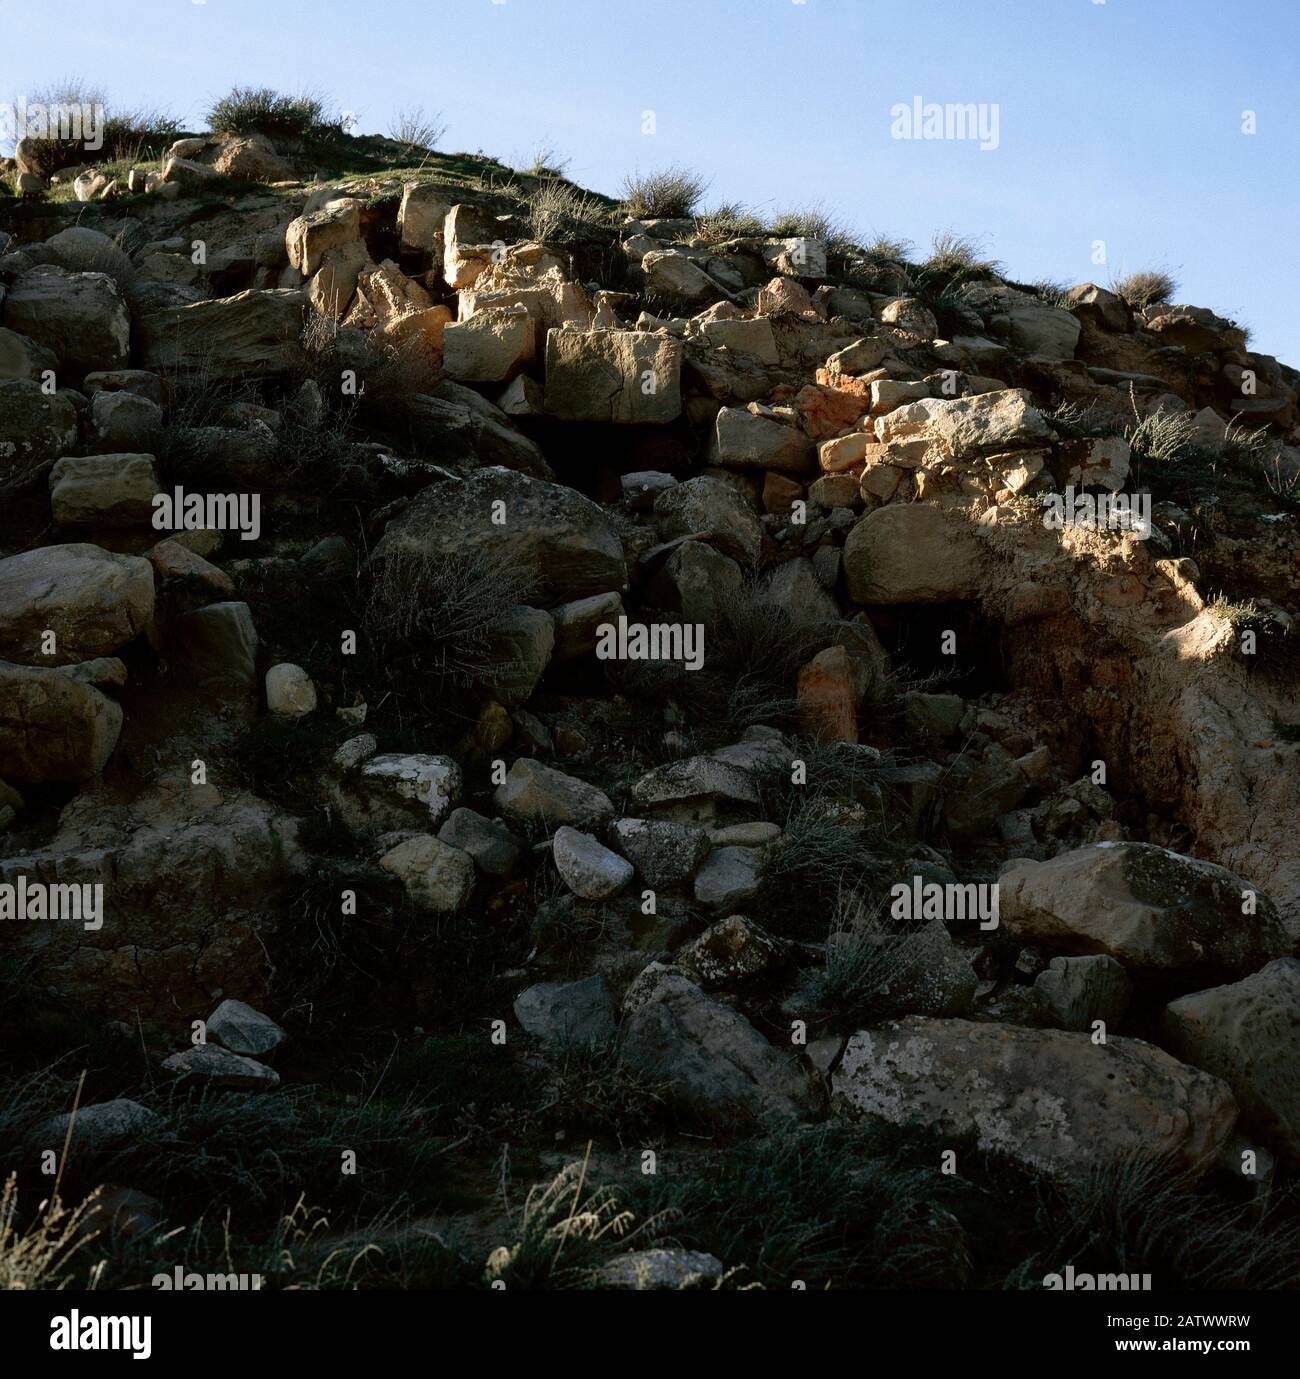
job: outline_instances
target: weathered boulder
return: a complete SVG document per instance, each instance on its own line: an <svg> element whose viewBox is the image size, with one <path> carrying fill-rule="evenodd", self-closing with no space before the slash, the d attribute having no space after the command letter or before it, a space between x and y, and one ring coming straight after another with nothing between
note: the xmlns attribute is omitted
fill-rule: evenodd
<svg viewBox="0 0 1300 1379"><path fill-rule="evenodd" d="M610 1289L631 1291L678 1290L715 1283L723 1277L724 1267L721 1261L711 1254L676 1248L655 1248L629 1252L615 1257L600 1267L595 1278L597 1286Z"/></svg>
<svg viewBox="0 0 1300 1379"><path fill-rule="evenodd" d="M850 599L859 604L925 604L957 601L974 597L978 584L980 552L976 537L964 527L961 515L949 516L940 508L925 503L889 504L866 514L851 530L843 548L843 569Z"/></svg>
<svg viewBox="0 0 1300 1379"><path fill-rule="evenodd" d="M0 660L0 777L26 784L87 781L101 770L117 745L123 719L121 707L94 688L49 668L20 666Z"/></svg>
<svg viewBox="0 0 1300 1379"><path fill-rule="evenodd" d="M1015 303L1009 313L1010 342L1013 349L1024 355L1059 361L1073 358L1081 330L1080 321L1073 313L1062 308L1039 304Z"/></svg>
<svg viewBox="0 0 1300 1379"><path fill-rule="evenodd" d="M306 295L296 289L251 289L227 298L201 301L142 314L137 325L140 361L145 369L181 369L205 372L218 380L286 372L301 356L300 334Z"/></svg>
<svg viewBox="0 0 1300 1379"><path fill-rule="evenodd" d="M455 190L445 183L433 182L405 184L398 214L398 226L402 250L427 255L434 271L440 271L442 266L444 221L455 203Z"/></svg>
<svg viewBox="0 0 1300 1379"><path fill-rule="evenodd" d="M1217 970L1244 974L1289 951L1291 946L1273 903L1225 868L1149 844L1106 842L1065 852L1044 862L1016 858L999 877L1001 926L1007 935L1071 954L1103 953L1138 972Z"/></svg>
<svg viewBox="0 0 1300 1379"><path fill-rule="evenodd" d="M78 438L77 412L67 396L62 394L47 395L36 381L0 379L0 485L17 485L34 477L43 468L74 448Z"/></svg>
<svg viewBox="0 0 1300 1379"><path fill-rule="evenodd" d="M631 1068L664 1090L664 1094L683 1110L698 1117L783 1122L801 1117L809 1106L807 1079L792 1058L773 1047L740 1013L709 997L686 980L662 983L651 990L648 999L627 1016L620 1038L620 1057Z"/></svg>
<svg viewBox="0 0 1300 1379"><path fill-rule="evenodd" d="M1164 1013L1162 1041L1181 1059L1226 1081L1242 1108L1244 1122L1292 1162L1300 1161L1300 960L1288 956L1268 963L1258 972L1237 982L1184 996L1168 1005Z"/></svg>
<svg viewBox="0 0 1300 1379"><path fill-rule="evenodd" d="M816 452L812 440L800 429L737 407L722 407L716 416L712 453L716 462L726 467L806 473L816 469Z"/></svg>
<svg viewBox="0 0 1300 1379"><path fill-rule="evenodd" d="M162 1125L161 1118L154 1112L127 1098L119 1098L111 1101L79 1107L75 1113L70 1111L47 1119L36 1126L31 1133L33 1143L46 1145L60 1152L71 1126L73 1146L93 1151L119 1144Z"/></svg>
<svg viewBox="0 0 1300 1379"><path fill-rule="evenodd" d="M252 1091L272 1090L281 1083L278 1073L253 1059L240 1055L214 1044L193 1045L171 1056L161 1063L164 1070L179 1078L193 1078L217 1088Z"/></svg>
<svg viewBox="0 0 1300 1379"><path fill-rule="evenodd" d="M1110 331L1119 332L1127 330L1129 323L1129 311L1127 306L1117 294L1091 283L1082 283L1071 288L1066 295L1070 308L1080 320L1087 320Z"/></svg>
<svg viewBox="0 0 1300 1379"><path fill-rule="evenodd" d="M41 264L18 276L7 292L3 305L5 326L54 351L63 370L76 381L89 371L122 368L128 363L131 321L127 306L114 280L103 273L73 272L53 264Z"/></svg>
<svg viewBox="0 0 1300 1379"><path fill-rule="evenodd" d="M465 807L455 808L440 828L437 836L442 841L470 855L480 869L490 876L508 877L517 869L523 855L521 843L505 825L485 817Z"/></svg>
<svg viewBox="0 0 1300 1379"><path fill-rule="evenodd" d="M454 759L445 755L386 753L369 757L342 787L339 802L344 819L355 831L377 833L420 827L438 829L458 802L463 789L463 775Z"/></svg>
<svg viewBox="0 0 1300 1379"><path fill-rule="evenodd" d="M612 825L611 838L617 848L631 861L642 878L653 888L683 883L692 877L709 850L708 835L703 829L665 820L621 818Z"/></svg>
<svg viewBox="0 0 1300 1379"><path fill-rule="evenodd" d="M159 1020L175 1032L175 1011L208 1011L221 991L237 990L251 1001L265 992L268 973L265 940L258 933L287 887L297 884L307 863L297 844L296 823L248 794L192 784L187 761L181 771L155 778L145 790L124 802L107 786L84 786L60 814L58 832L47 847L24 856L0 858L0 882L13 883L20 873L46 884L104 883L103 927L93 933L57 920L19 926L9 937L33 963L34 977L88 1011L134 1022L137 1016Z"/></svg>
<svg viewBox="0 0 1300 1379"><path fill-rule="evenodd" d="M779 966L785 959L788 946L765 931L762 927L739 913L717 921L678 951L674 962L705 990L729 986Z"/></svg>
<svg viewBox="0 0 1300 1379"><path fill-rule="evenodd" d="M1097 954L1083 957L1055 957L1035 979L1033 993L1044 1013L1053 1024L1063 1029L1085 1031L1090 1030L1095 1020L1102 1020L1109 1029L1118 1024L1127 1009L1132 985L1122 965L1109 956Z"/></svg>
<svg viewBox="0 0 1300 1379"><path fill-rule="evenodd" d="M601 823L613 817L615 807L604 792L582 780L546 766L530 758L519 758L512 765L505 781L494 793L493 799L500 812L508 818L522 824L540 821L551 827L566 825L581 828Z"/></svg>
<svg viewBox="0 0 1300 1379"><path fill-rule="evenodd" d="M657 249L646 253L641 260L641 268L645 275L646 291L691 308L710 301L720 296L718 287L691 256L683 251L671 249Z"/></svg>
<svg viewBox="0 0 1300 1379"><path fill-rule="evenodd" d="M715 910L731 910L753 899L760 891L762 880L762 851L758 848L723 846L712 851L696 873L694 880L694 896L699 904Z"/></svg>
<svg viewBox="0 0 1300 1379"><path fill-rule="evenodd" d="M316 274L329 251L359 240L361 203L353 198L343 197L331 201L322 207L291 221L285 233L285 246L290 265L308 278Z"/></svg>
<svg viewBox="0 0 1300 1379"><path fill-rule="evenodd" d="M671 337L643 332L599 330L586 332L563 329L549 332L546 347L545 413L560 420L637 424L671 422L681 413L681 344Z"/></svg>
<svg viewBox="0 0 1300 1379"><path fill-rule="evenodd" d="M533 360L536 350L536 325L524 307L504 307L479 311L467 320L447 323L442 331L443 367L452 379L472 383L504 382L512 378Z"/></svg>
<svg viewBox="0 0 1300 1379"><path fill-rule="evenodd" d="M599 638L599 628L605 624L615 625L624 613L622 598L618 593L611 592L581 599L560 605L551 611L554 628L554 649L551 658L557 663L570 661L594 654Z"/></svg>
<svg viewBox="0 0 1300 1379"><path fill-rule="evenodd" d="M613 1039L616 1031L616 1012L613 999L602 978L598 975L574 982L542 982L527 988L514 1002L514 1013L526 1032L544 1043L558 1047L571 1046L603 1047Z"/></svg>
<svg viewBox="0 0 1300 1379"><path fill-rule="evenodd" d="M498 467L474 472L462 480L438 483L424 489L401 515L390 522L374 552L377 561L398 546L465 559L479 551L496 553L519 569L536 573L537 595L547 605L625 588L627 576L622 546L615 528L600 507L575 491ZM503 503L507 519L502 525L494 521L494 503Z"/></svg>
<svg viewBox="0 0 1300 1379"><path fill-rule="evenodd" d="M293 166L278 154L269 139L262 135L253 134L223 139L212 159L213 170L221 175L241 180L271 182L286 180L292 176Z"/></svg>
<svg viewBox="0 0 1300 1379"><path fill-rule="evenodd" d="M1125 1154L1164 1155L1191 1173L1209 1169L1232 1130L1238 1110L1226 1083L1178 1062L1163 1051L1140 1040L1113 1036L1098 1046L1086 1034L915 1016L853 1035L832 1078L832 1097L844 1108L897 1125L912 1124L946 1136L974 1135L981 1150L1004 1154L1052 1178L1069 1179L1089 1172L1101 1154L1122 1158Z"/></svg>
<svg viewBox="0 0 1300 1379"><path fill-rule="evenodd" d="M92 442L105 453L139 451L152 444L163 422L162 408L150 399L125 390L101 390L93 394L90 412Z"/></svg>
<svg viewBox="0 0 1300 1379"><path fill-rule="evenodd" d="M712 756L696 756L655 768L638 779L631 788L631 799L658 816L686 824L712 823L719 812L727 812L730 806L756 813L760 807L760 796L753 777L746 769Z"/></svg>
<svg viewBox="0 0 1300 1379"><path fill-rule="evenodd" d="M13 330L0 328L0 380L30 380L39 382L43 373L57 374L58 360L55 353L26 336Z"/></svg>
<svg viewBox="0 0 1300 1379"><path fill-rule="evenodd" d="M734 559L702 541L685 540L677 545L647 587L646 597L653 605L680 613L684 622L716 626L729 602L738 595L744 582L741 568Z"/></svg>
<svg viewBox="0 0 1300 1379"><path fill-rule="evenodd" d="M762 527L756 512L726 480L705 476L698 476L664 491L655 501L654 510L661 534L666 539L690 535L703 535L709 538L721 552L744 565L752 565L757 561L762 547Z"/></svg>
<svg viewBox="0 0 1300 1379"><path fill-rule="evenodd" d="M112 553L87 543L35 548L0 561L0 654L14 662L34 665L63 664L113 654L149 628L154 612L155 594L153 568L142 558ZM53 632L54 648L47 653L44 633Z"/></svg>
<svg viewBox="0 0 1300 1379"><path fill-rule="evenodd" d="M153 455L124 453L66 457L59 460L50 471L51 510L54 525L61 530L101 531L147 527L151 524L154 512L153 499L160 488Z"/></svg>
<svg viewBox="0 0 1300 1379"><path fill-rule="evenodd" d="M1056 435L1034 406L1031 395L1025 389L1008 389L959 398L918 400L876 419L876 438L886 444L922 437L938 445L951 459L966 459L1054 442Z"/></svg>
<svg viewBox="0 0 1300 1379"><path fill-rule="evenodd" d="M474 861L468 854L428 834L408 838L384 854L378 865L402 882L408 896L417 907L436 913L451 913L460 909L468 900L473 888L475 877Z"/></svg>
<svg viewBox="0 0 1300 1379"><path fill-rule="evenodd" d="M286 1032L268 1017L242 1001L226 998L207 1019L207 1034L235 1053L258 1058L267 1055L288 1038Z"/></svg>
<svg viewBox="0 0 1300 1379"><path fill-rule="evenodd" d="M190 684L201 693L219 698L240 699L253 694L257 682L256 659L259 642L249 606L240 600L212 604L186 613L177 619L174 628L175 644Z"/></svg>

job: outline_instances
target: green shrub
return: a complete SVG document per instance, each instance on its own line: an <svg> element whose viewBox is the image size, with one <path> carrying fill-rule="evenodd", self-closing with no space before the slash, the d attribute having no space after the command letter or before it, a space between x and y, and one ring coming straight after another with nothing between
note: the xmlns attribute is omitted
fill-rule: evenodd
<svg viewBox="0 0 1300 1379"><path fill-rule="evenodd" d="M296 141L327 141L342 135L346 128L344 118L332 111L323 95L307 91L293 97L268 88L236 87L211 106L206 115L207 124L214 132L236 134L261 134L273 140Z"/></svg>

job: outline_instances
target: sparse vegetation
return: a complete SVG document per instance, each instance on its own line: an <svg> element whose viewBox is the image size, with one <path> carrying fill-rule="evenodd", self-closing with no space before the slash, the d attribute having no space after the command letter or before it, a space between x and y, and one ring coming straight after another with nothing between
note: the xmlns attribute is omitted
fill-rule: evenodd
<svg viewBox="0 0 1300 1379"><path fill-rule="evenodd" d="M426 153L434 151L446 132L447 124L440 112L426 113L423 106L398 108L388 126L389 137L402 145L408 154L417 152Z"/></svg>
<svg viewBox="0 0 1300 1379"><path fill-rule="evenodd" d="M1178 289L1178 283L1170 274L1162 270L1149 269L1138 271L1112 279L1109 289L1123 299L1130 308L1136 311L1152 306L1171 302Z"/></svg>
<svg viewBox="0 0 1300 1379"><path fill-rule="evenodd" d="M584 228L603 224L607 217L606 209L601 202L560 180L550 179L529 195L526 201L529 230L533 238L545 242L562 242L579 236Z"/></svg>
<svg viewBox="0 0 1300 1379"><path fill-rule="evenodd" d="M239 134L260 134L270 139L294 142L320 142L338 138L346 132L344 118L332 110L323 94L311 91L290 95L268 88L236 87L211 105L205 117L212 131Z"/></svg>
<svg viewBox="0 0 1300 1379"><path fill-rule="evenodd" d="M707 190L708 183L701 175L681 166L676 165L646 174L635 173L625 176L622 186L622 196L625 209L629 215L640 218L688 218L695 214L701 199Z"/></svg>
<svg viewBox="0 0 1300 1379"><path fill-rule="evenodd" d="M409 545L396 548L374 567L372 589L364 614L364 629L376 662L386 667L392 693L423 713L437 714L449 693L483 683L488 676L506 669L493 656L491 629L496 619L509 608L526 601L533 575L486 551L464 559L438 555Z"/></svg>

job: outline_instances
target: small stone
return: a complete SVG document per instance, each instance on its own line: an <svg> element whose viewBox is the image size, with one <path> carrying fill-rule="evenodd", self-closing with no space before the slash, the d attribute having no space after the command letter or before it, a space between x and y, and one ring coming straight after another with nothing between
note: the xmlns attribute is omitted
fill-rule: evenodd
<svg viewBox="0 0 1300 1379"><path fill-rule="evenodd" d="M632 879L633 867L627 860L605 847L595 837L568 826L561 826L553 837L553 858L561 877L573 892L583 899L603 899L623 889Z"/></svg>
<svg viewBox="0 0 1300 1379"><path fill-rule="evenodd" d="M293 718L303 717L315 711L317 704L316 689L311 679L301 667L290 663L281 663L270 668L266 675L266 694L268 711L275 716Z"/></svg>

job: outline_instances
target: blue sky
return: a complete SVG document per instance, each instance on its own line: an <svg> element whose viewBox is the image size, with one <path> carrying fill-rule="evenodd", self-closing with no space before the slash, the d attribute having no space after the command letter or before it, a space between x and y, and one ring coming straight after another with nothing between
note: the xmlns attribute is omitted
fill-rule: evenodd
<svg viewBox="0 0 1300 1379"><path fill-rule="evenodd" d="M1248 323L1255 347L1300 367L1300 271L1295 263L1300 186L1300 0L742 0L389 0L371 6L347 0L139 0L70 8L0 0L0 92L6 97L69 75L85 76L122 104L157 103L198 127L207 104L234 84L321 89L359 116L361 130L383 132L397 107L419 104L444 113L446 150L482 150L507 160L546 142L568 157L573 179L613 194L628 169L687 163L711 179L710 200L737 200L770 210L820 201L855 226L926 243L937 230L976 236L1016 279L1107 280L1114 273L1150 266L1167 267L1183 285L1179 297ZM985 152L975 142L892 139L891 106L925 102L997 104L999 147ZM1241 132L1246 110L1255 111L1257 133ZM1091 262L1097 240L1105 242L1106 265ZM655 133L641 132L647 110L655 112Z"/></svg>

